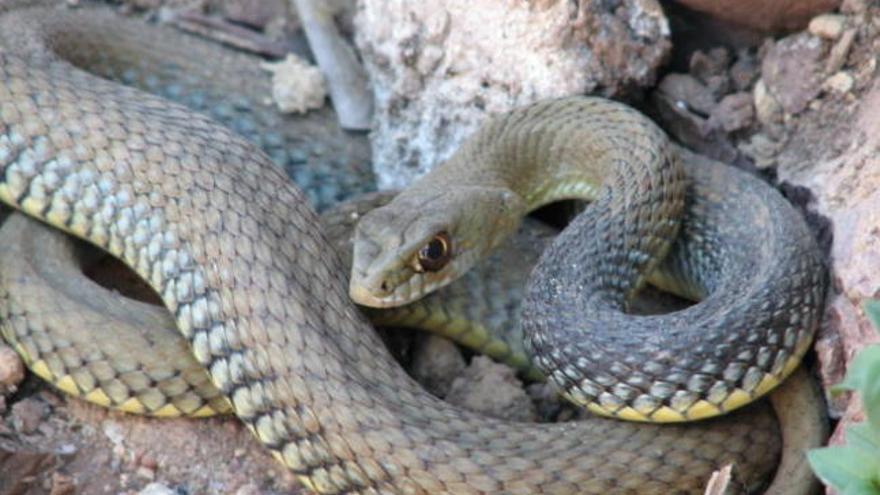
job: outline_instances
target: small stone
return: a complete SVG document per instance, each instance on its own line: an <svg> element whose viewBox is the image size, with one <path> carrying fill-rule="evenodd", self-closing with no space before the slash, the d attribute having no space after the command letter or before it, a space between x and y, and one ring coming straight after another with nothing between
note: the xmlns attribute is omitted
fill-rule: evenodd
<svg viewBox="0 0 880 495"><path fill-rule="evenodd" d="M23 434L30 434L35 432L48 413L48 408L44 403L32 398L25 398L12 405L11 410L11 418L13 426L17 431Z"/></svg>
<svg viewBox="0 0 880 495"><path fill-rule="evenodd" d="M324 78L319 69L293 54L289 54L285 60L275 63L262 63L262 67L272 73L272 94L274 102L283 113L305 113L313 109L321 108L324 104L327 94Z"/></svg>
<svg viewBox="0 0 880 495"><path fill-rule="evenodd" d="M154 471L158 469L159 464L157 459L152 455L148 453L144 453L138 461L139 465L148 469L154 470Z"/></svg>
<svg viewBox="0 0 880 495"><path fill-rule="evenodd" d="M758 64L754 56L744 51L737 59L731 67L729 73L734 90L739 91L744 91L749 89L756 79L758 75Z"/></svg>
<svg viewBox="0 0 880 495"><path fill-rule="evenodd" d="M857 31L854 27L845 31L831 49L826 64L826 73L834 73L838 71L844 66L856 36Z"/></svg>
<svg viewBox="0 0 880 495"><path fill-rule="evenodd" d="M762 133L757 133L749 141L741 143L738 147L742 152L752 158L757 168L767 168L775 165L778 153L782 150L784 143L779 141L775 141L768 136Z"/></svg>
<svg viewBox="0 0 880 495"><path fill-rule="evenodd" d="M257 2L246 0L226 0L217 4L223 17L232 21L250 26L257 29L264 29L273 19L284 18L288 16L288 3L283 0L264 0Z"/></svg>
<svg viewBox="0 0 880 495"><path fill-rule="evenodd" d="M844 14L862 14L866 12L870 0L843 0L840 7L840 11Z"/></svg>
<svg viewBox="0 0 880 495"><path fill-rule="evenodd" d="M161 483L157 482L153 482L144 487L137 495L177 495L176 491Z"/></svg>
<svg viewBox="0 0 880 495"><path fill-rule="evenodd" d="M144 466L141 466L136 469L135 473L137 477L148 480L152 480L155 479L155 470L149 468Z"/></svg>
<svg viewBox="0 0 880 495"><path fill-rule="evenodd" d="M235 495L260 495L260 489L258 485L254 483L250 482L240 487L236 490Z"/></svg>
<svg viewBox="0 0 880 495"><path fill-rule="evenodd" d="M825 50L821 40L808 34L800 33L782 39L770 46L762 62L762 78L768 92L773 95L782 107L786 115L795 115L804 110L808 105L821 91Z"/></svg>
<svg viewBox="0 0 880 495"><path fill-rule="evenodd" d="M823 84L823 88L827 91L838 95L848 93L852 88L854 84L854 78L848 72L840 71L828 78Z"/></svg>
<svg viewBox="0 0 880 495"><path fill-rule="evenodd" d="M823 14L813 18L808 25L809 32L817 36L825 39L834 40L838 39L842 34L846 24L846 16L838 14Z"/></svg>
<svg viewBox="0 0 880 495"><path fill-rule="evenodd" d="M710 77L722 75L726 74L728 65L730 64L730 53L725 47L718 47L710 50L708 54L699 50L695 51L691 57L689 64L689 72L706 84Z"/></svg>
<svg viewBox="0 0 880 495"><path fill-rule="evenodd" d="M454 380L459 376L466 367L466 363L457 346L447 339L433 335L429 335L417 341L413 353L413 363L411 373L416 380L431 393L441 398L445 397L448 393Z"/></svg>
<svg viewBox="0 0 880 495"><path fill-rule="evenodd" d="M73 495L76 491L76 484L74 479L72 476L56 471L52 474L51 483L51 487L49 495Z"/></svg>
<svg viewBox="0 0 880 495"><path fill-rule="evenodd" d="M25 376L25 367L19 355L10 347L0 344L0 394L4 391L13 391L17 390L18 385L22 382Z"/></svg>
<svg viewBox="0 0 880 495"><path fill-rule="evenodd" d="M728 95L723 98L711 113L709 120L709 124L712 128L725 130L725 132L732 132L749 127L754 122L755 114L752 95L746 92L741 92Z"/></svg>
<svg viewBox="0 0 880 495"><path fill-rule="evenodd" d="M75 454L78 450L75 444L66 443L68 444L63 444L59 446L55 449L55 453L64 456Z"/></svg>
<svg viewBox="0 0 880 495"><path fill-rule="evenodd" d="M775 128L781 124L783 117L783 110L780 104L773 95L768 92L763 80L758 80L753 91L753 97L755 110L757 118L763 125L771 128Z"/></svg>
<svg viewBox="0 0 880 495"><path fill-rule="evenodd" d="M534 421L537 415L534 406L523 388L522 383L516 378L514 370L504 365L499 364L484 356L476 356L468 367L453 383L446 400L453 404L500 419L516 421Z"/></svg>
<svg viewBox="0 0 880 495"><path fill-rule="evenodd" d="M688 109L703 115L708 115L716 105L715 97L710 89L693 76L686 74L670 73L659 84L658 90L673 101L677 103L684 103Z"/></svg>
<svg viewBox="0 0 880 495"><path fill-rule="evenodd" d="M119 422L111 420L105 420L101 425L103 433L116 447L122 447L125 437L123 429Z"/></svg>

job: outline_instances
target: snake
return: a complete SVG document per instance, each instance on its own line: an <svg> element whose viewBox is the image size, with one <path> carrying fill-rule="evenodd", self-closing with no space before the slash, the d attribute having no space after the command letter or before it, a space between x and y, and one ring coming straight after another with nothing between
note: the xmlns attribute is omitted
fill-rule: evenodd
<svg viewBox="0 0 880 495"><path fill-rule="evenodd" d="M386 350L363 313L349 299L349 281L342 260L330 246L310 200L260 146L201 113L96 75L153 87L149 78L139 80L138 69L161 80L193 68L221 98L250 94L258 85L245 75L256 65L189 37L92 11L10 8L0 18L0 200L23 213L92 244L119 259L147 282L167 309L185 346L230 408L262 444L309 489L318 493L699 493L711 472L724 464L735 464L744 486L755 489L770 472L778 450L773 417L762 403L693 424L653 425L593 417L570 423L532 424L493 420L449 405L420 389ZM508 116L525 124L539 107L547 115L578 107L580 117L547 124L547 135L563 138L572 127L609 137L621 152L604 157L616 165L625 150L646 151L635 132L649 128L620 104L595 98L560 99ZM769 307L763 311L789 322L782 330L815 322L822 282L803 293L782 295L801 298L800 313ZM822 277L820 267L811 272L809 240L797 236L788 242L804 248L796 262L808 264L798 277ZM784 200L755 185L742 188L774 203L764 211L769 215L787 211ZM774 407L784 427L805 416L809 407ZM779 494L803 484L782 468L770 489ZM789 361L806 346L800 339L783 353L778 378L791 371ZM616 188L636 188L653 181L618 174ZM525 138L506 151L515 157L542 145ZM680 230L670 215L649 243ZM643 269L658 263L608 249L608 255L634 260ZM671 166L663 165L672 183L693 184ZM739 173L712 168L717 180L741 181ZM637 286L639 282L599 275L604 284ZM21 315L33 329L43 325L44 314ZM614 297L597 299L603 317ZM690 196L679 191L673 195L684 209ZM515 204L518 198L501 193L502 205ZM796 217L790 217L795 232L804 224ZM357 268L358 238L356 234L353 273ZM762 225L779 228L774 216ZM659 194L653 189L633 200ZM695 309L711 302L713 291ZM536 289L529 289L526 301L533 300ZM770 229L771 241L782 232ZM601 185L602 195L615 188Z"/></svg>

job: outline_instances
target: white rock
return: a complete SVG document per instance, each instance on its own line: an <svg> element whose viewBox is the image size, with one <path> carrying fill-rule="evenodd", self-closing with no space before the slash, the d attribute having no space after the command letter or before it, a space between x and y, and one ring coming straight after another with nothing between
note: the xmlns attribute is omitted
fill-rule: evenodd
<svg viewBox="0 0 880 495"><path fill-rule="evenodd" d="M839 38L845 27L847 17L839 14L823 14L813 18L808 25L808 29L811 34L822 38L834 40Z"/></svg>
<svg viewBox="0 0 880 495"><path fill-rule="evenodd" d="M154 482L147 485L141 490L138 493L138 495L176 495L177 492L173 490L167 486L161 483Z"/></svg>
<svg viewBox="0 0 880 495"><path fill-rule="evenodd" d="M854 84L854 79L852 75L845 71L839 71L825 80L823 86L827 91L838 94L843 94L849 92L852 88Z"/></svg>
<svg viewBox="0 0 880 495"><path fill-rule="evenodd" d="M375 98L374 128L371 137L374 164L380 188L402 187L450 155L466 137L472 134L489 113L501 112L545 98L598 91L610 95L627 88L654 84L655 71L670 49L668 22L656 0L624 0L617 2L542 0L503 2L495 0L360 0L356 18L357 42L373 86Z"/></svg>
<svg viewBox="0 0 880 495"><path fill-rule="evenodd" d="M273 63L265 63L261 66L272 73L272 84L273 100L280 110L285 113L305 113L313 109L321 108L324 104L327 93L324 78L319 69L293 54L289 54L284 61Z"/></svg>

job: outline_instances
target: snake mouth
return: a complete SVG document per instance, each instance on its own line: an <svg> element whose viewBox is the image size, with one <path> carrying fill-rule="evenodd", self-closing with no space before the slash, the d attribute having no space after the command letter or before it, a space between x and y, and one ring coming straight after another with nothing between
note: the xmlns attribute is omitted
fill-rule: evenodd
<svg viewBox="0 0 880 495"><path fill-rule="evenodd" d="M454 278L450 276L443 276L430 281L425 281L420 278L411 278L396 288L393 292L387 295L376 295L376 292L363 285L353 284L349 285L349 294L352 300L358 305L382 309L403 306L414 302L426 296L449 283Z"/></svg>

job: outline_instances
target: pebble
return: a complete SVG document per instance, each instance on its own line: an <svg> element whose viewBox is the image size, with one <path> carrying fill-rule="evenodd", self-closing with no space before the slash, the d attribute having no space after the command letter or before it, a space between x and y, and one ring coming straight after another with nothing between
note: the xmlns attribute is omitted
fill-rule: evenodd
<svg viewBox="0 0 880 495"><path fill-rule="evenodd" d="M412 375L423 387L436 396L442 398L447 395L453 382L462 372L466 368L466 363L461 353L454 343L440 336L430 335L416 341L413 356Z"/></svg>
<svg viewBox="0 0 880 495"><path fill-rule="evenodd" d="M459 377L453 383L446 400L455 405L499 419L518 421L534 421L538 416L533 404L517 378L514 370L504 365L496 363L484 356L477 356Z"/></svg>
<svg viewBox="0 0 880 495"><path fill-rule="evenodd" d="M52 473L51 484L49 495L74 495L76 492L76 485L75 480L72 476L56 471Z"/></svg>
<svg viewBox="0 0 880 495"><path fill-rule="evenodd" d="M773 95L770 94L763 80L758 80L753 91L754 106L758 120L765 126L772 127L777 126L782 122L783 116L783 110L780 104Z"/></svg>
<svg viewBox="0 0 880 495"><path fill-rule="evenodd" d="M19 432L23 434L30 434L35 432L47 414L49 409L44 403L32 398L25 398L12 405L11 410L11 420L14 428Z"/></svg>
<svg viewBox="0 0 880 495"><path fill-rule="evenodd" d="M0 392L6 390L11 391L15 391L20 383L22 382L25 376L25 366L17 353L10 347L0 343Z"/></svg>
<svg viewBox="0 0 880 495"><path fill-rule="evenodd" d="M703 115L708 115L712 110L716 104L715 97L710 89L696 78L688 74L671 73L664 77L657 89L663 94L677 103L682 102L686 105L688 110L695 111Z"/></svg>
<svg viewBox="0 0 880 495"><path fill-rule="evenodd" d="M260 490L259 486L254 483L248 483L243 485L236 490L235 495L260 495Z"/></svg>
<svg viewBox="0 0 880 495"><path fill-rule="evenodd" d="M809 103L819 95L824 77L824 66L827 48L820 39L805 33L797 33L773 43L767 50L762 62L762 79L767 89L777 100L787 116L796 115L808 107Z"/></svg>
<svg viewBox="0 0 880 495"><path fill-rule="evenodd" d="M824 89L832 93L839 94L844 94L849 92L852 88L854 84L854 79L852 75L844 71L840 71L829 77L823 84Z"/></svg>
<svg viewBox="0 0 880 495"><path fill-rule="evenodd" d="M153 482L145 486L137 495L177 495L177 492L171 488L161 483L157 482Z"/></svg>
<svg viewBox="0 0 880 495"><path fill-rule="evenodd" d="M845 31L830 50L826 63L825 69L827 73L834 73L841 69L845 64L854 41L857 31L854 27Z"/></svg>
<svg viewBox="0 0 880 495"><path fill-rule="evenodd" d="M738 91L745 91L749 89L757 78L759 70L758 63L755 57L746 51L742 51L730 69L730 76L734 89Z"/></svg>
<svg viewBox="0 0 880 495"><path fill-rule="evenodd" d="M137 477L148 480L152 480L155 479L156 471L145 466L141 466L136 469L135 473Z"/></svg>
<svg viewBox="0 0 880 495"><path fill-rule="evenodd" d="M709 120L710 126L724 130L726 132L732 132L749 127L754 122L755 114L752 95L746 92L740 92L728 95L723 98L712 112Z"/></svg>
<svg viewBox="0 0 880 495"><path fill-rule="evenodd" d="M843 32L846 24L846 16L838 14L823 14L813 18L808 25L808 29L810 33L821 38L832 40L838 39Z"/></svg>

